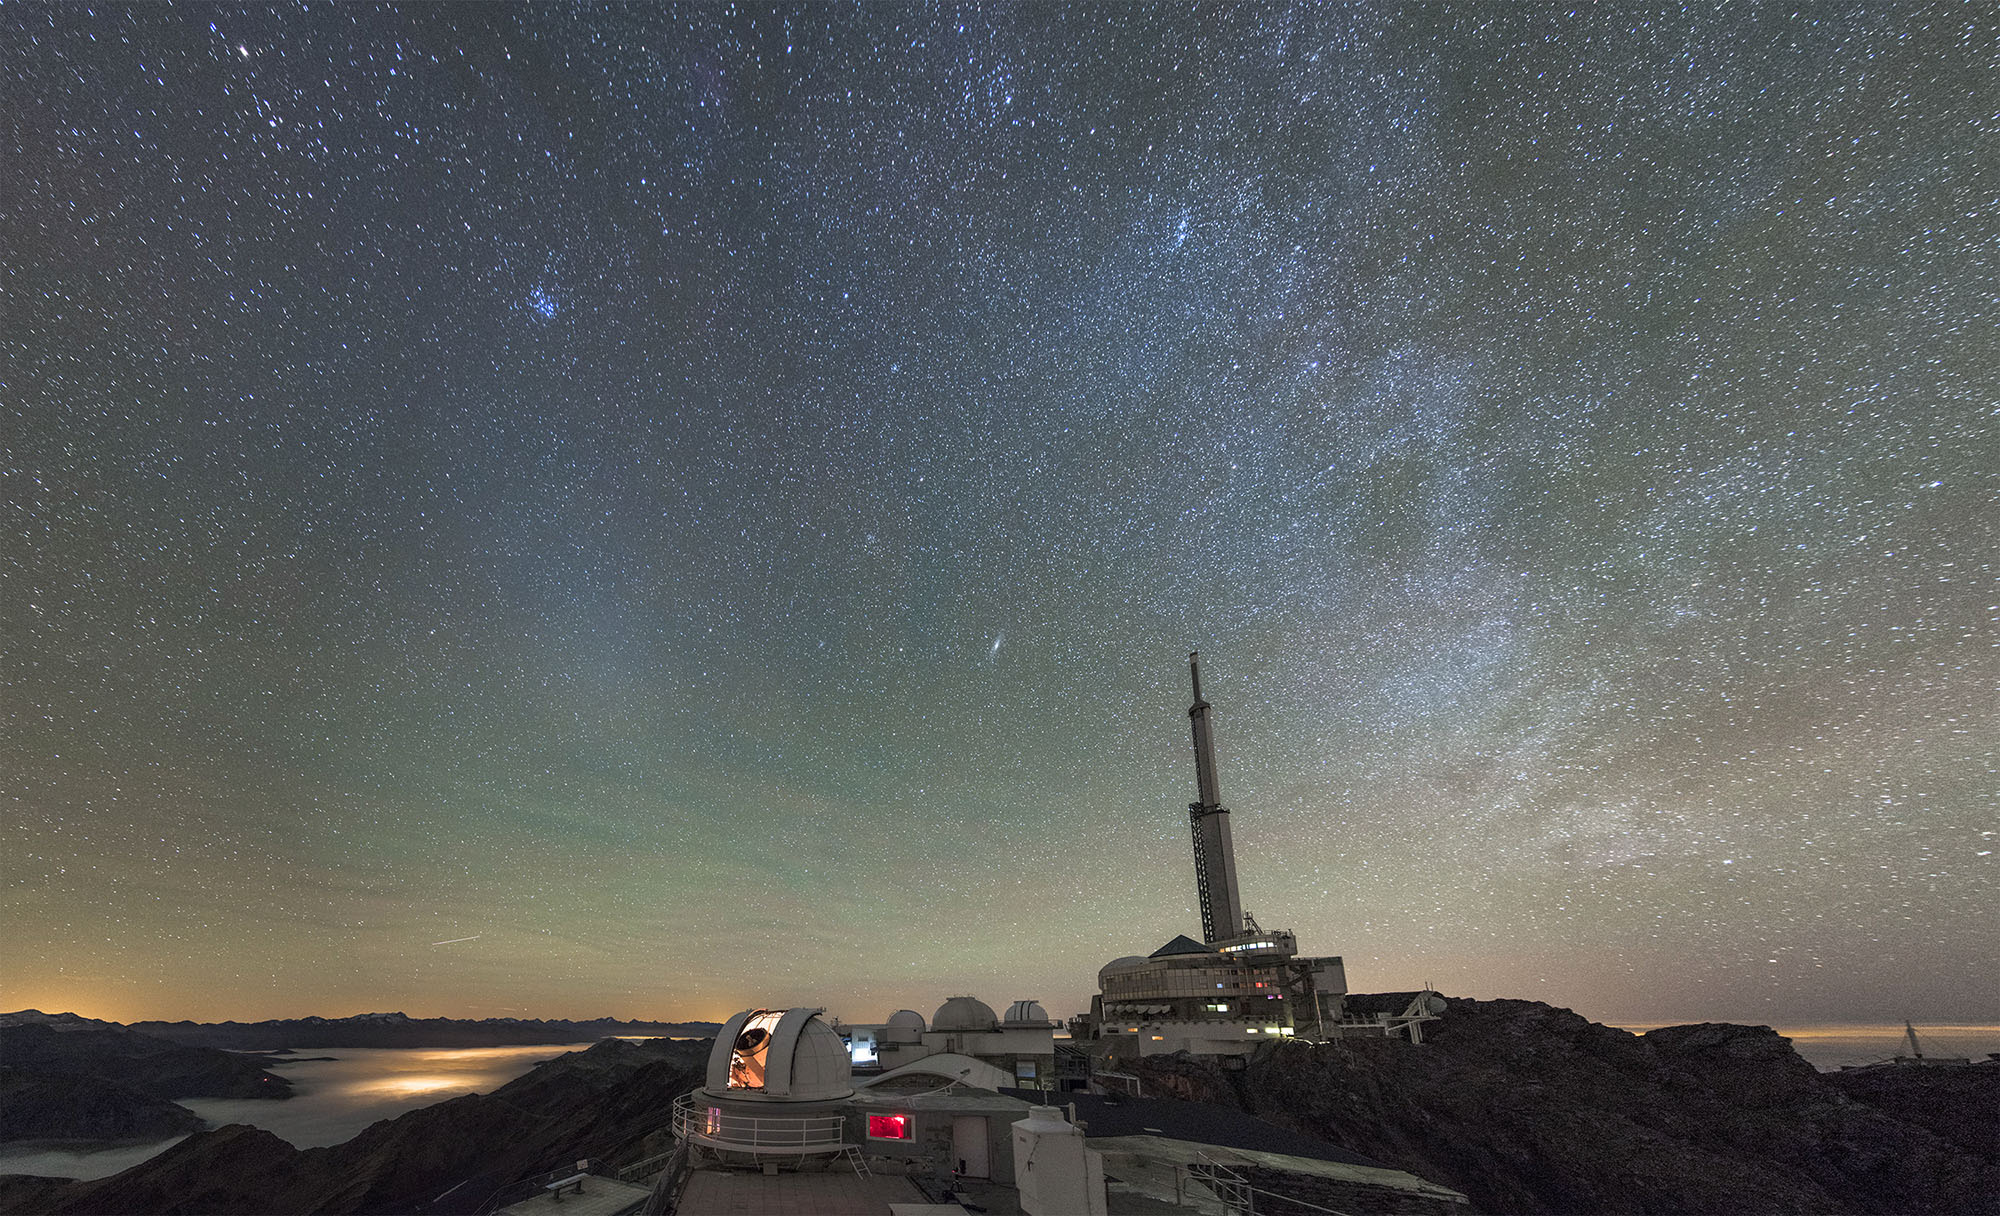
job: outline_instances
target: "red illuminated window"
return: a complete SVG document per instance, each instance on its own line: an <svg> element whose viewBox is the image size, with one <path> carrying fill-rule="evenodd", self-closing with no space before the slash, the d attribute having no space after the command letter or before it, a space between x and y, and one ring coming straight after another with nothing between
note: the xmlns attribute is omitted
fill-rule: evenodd
<svg viewBox="0 0 2000 1216"><path fill-rule="evenodd" d="M907 1140L912 1138L911 1120L909 1116L901 1114L868 1116L868 1134L869 1138Z"/></svg>

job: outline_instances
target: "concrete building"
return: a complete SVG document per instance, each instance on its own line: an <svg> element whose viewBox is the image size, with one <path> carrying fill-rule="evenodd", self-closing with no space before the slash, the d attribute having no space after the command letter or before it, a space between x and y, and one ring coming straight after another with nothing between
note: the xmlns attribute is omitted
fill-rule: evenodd
<svg viewBox="0 0 2000 1216"><path fill-rule="evenodd" d="M1126 1057L1187 1051L1198 1054L1242 1055L1271 1038L1299 1036L1324 1038L1341 1032L1347 982L1341 957L1301 957L1292 930L1266 930L1243 908L1227 808L1221 801L1215 752L1214 707L1203 697L1198 653L1188 657L1194 700L1188 711L1196 766L1197 800L1188 806L1204 940L1178 936L1147 955L1121 957L1102 967L1091 1011L1073 1027L1073 1036L1096 1043L1106 1055Z"/></svg>
<svg viewBox="0 0 2000 1216"><path fill-rule="evenodd" d="M1097 1039L1112 1056L1127 1057L1187 1051L1196 1054L1245 1054L1262 1041L1301 1034L1300 1006L1308 1013L1302 1033L1323 1038L1326 1024L1340 1022L1339 997L1346 990L1341 959L1301 959L1274 952L1225 952L1180 935L1147 956L1130 956L1109 962L1099 973L1100 993L1093 1003Z"/></svg>
<svg viewBox="0 0 2000 1216"><path fill-rule="evenodd" d="M850 1050L816 1008L746 1010L727 1020L710 1049L704 1084L673 1103L675 1145L647 1190L580 1170L577 1176L529 1180L534 1196L503 1207L507 1216L574 1211L720 1216L808 1212L823 1216L912 1216L916 1213L1014 1212L1037 1216L1133 1216L1177 1210L1208 1213L1251 1210L1255 1193L1285 1199L1249 1171L1279 1171L1320 1189L1331 1183L1347 1188L1345 1210L1361 1213L1443 1213L1463 1208L1463 1195L1220 1106L1077 1096L1062 1107L1042 1103L1042 1091L1016 1088L1004 1093L950 1081L914 1092L846 1080ZM904 1017L897 1031L947 1035L999 1034L1025 1028L1040 1008L1024 1001L984 1029L977 1000L953 997L936 1026L920 1032ZM941 1050L911 1062L941 1068L973 1056ZM1087 1104L1089 1122L1079 1119L1077 1102ZM1116 1179L1107 1176L1107 1159L1117 1161Z"/></svg>
<svg viewBox="0 0 2000 1216"><path fill-rule="evenodd" d="M848 1046L851 1067L862 1082L883 1085L904 1077L916 1080L926 1077L963 1080L990 1087L1053 1088L1056 1025L1039 1002L1017 999L1002 1018L987 1004L971 996L953 996L938 1008L929 1023L913 1010L899 1010L880 1024L840 1024L836 1027ZM961 1062L946 1061L943 1056L978 1062L968 1075Z"/></svg>

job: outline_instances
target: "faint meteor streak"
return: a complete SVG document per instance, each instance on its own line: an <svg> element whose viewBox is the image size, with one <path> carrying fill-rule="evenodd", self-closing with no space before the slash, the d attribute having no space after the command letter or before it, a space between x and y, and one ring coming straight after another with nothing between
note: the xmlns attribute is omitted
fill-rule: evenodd
<svg viewBox="0 0 2000 1216"><path fill-rule="evenodd" d="M482 935L473 935L473 936L431 943L434 946L439 946L471 941L479 939Z"/></svg>

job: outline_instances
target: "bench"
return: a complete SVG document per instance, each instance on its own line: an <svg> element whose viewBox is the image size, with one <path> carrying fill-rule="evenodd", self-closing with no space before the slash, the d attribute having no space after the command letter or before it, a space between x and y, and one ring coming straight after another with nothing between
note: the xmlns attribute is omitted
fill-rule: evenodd
<svg viewBox="0 0 2000 1216"><path fill-rule="evenodd" d="M588 1175L584 1174L578 1174L573 1176L546 1184L543 1189L548 1191L556 1203L561 1201L562 1192L566 1189L573 1189L577 1195L583 1195L583 1185Z"/></svg>

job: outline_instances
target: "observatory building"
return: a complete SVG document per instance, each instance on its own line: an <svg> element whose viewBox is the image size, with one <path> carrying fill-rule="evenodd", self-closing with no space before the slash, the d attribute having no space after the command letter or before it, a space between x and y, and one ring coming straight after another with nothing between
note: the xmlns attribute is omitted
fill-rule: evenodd
<svg viewBox="0 0 2000 1216"><path fill-rule="evenodd" d="M1036 1000L1013 1001L1003 1018L984 1002L969 996L953 996L937 1009L928 1025L915 1010L898 1010L882 1024L840 1024L836 1028L847 1043L856 1077L892 1081L902 1076L958 1077L986 1087L1050 1088L1054 1073L1056 1024Z"/></svg>
<svg viewBox="0 0 2000 1216"><path fill-rule="evenodd" d="M1194 698L1189 710L1199 798L1189 808L1203 940L1177 936L1148 955L1118 958L1099 970L1099 991L1080 1029L1109 1054L1129 1057L1186 1051L1211 1055L1245 1055L1265 1040L1299 1035L1320 1038L1340 1032L1347 985L1341 957L1300 957L1293 931L1261 928L1243 907L1233 849L1228 808L1221 801L1214 746L1213 707L1202 695L1198 652L1188 657Z"/></svg>
<svg viewBox="0 0 2000 1216"><path fill-rule="evenodd" d="M752 1009L734 1015L719 1029L709 1056L704 1086L676 1099L673 1111L674 1133L687 1143L705 1149L719 1161L749 1164L841 1153L846 1142L847 1100L854 1092L845 1045L815 1007L784 1010Z"/></svg>

